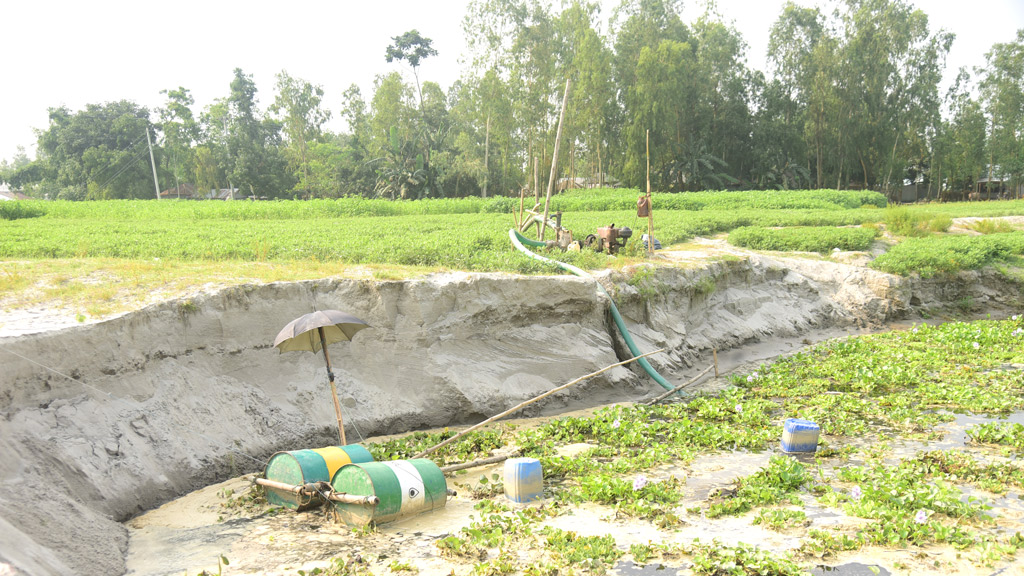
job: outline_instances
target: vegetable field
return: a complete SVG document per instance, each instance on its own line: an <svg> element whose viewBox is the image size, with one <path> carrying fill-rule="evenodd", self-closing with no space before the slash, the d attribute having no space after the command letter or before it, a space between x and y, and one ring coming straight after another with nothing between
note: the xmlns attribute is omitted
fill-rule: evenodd
<svg viewBox="0 0 1024 576"><path fill-rule="evenodd" d="M302 261L413 266L480 271L541 272L543 267L515 254L505 236L519 209L519 199L501 197L410 201L371 200L360 198L310 201L236 202L191 201L13 202L0 204L0 259L55 259L110 258L131 260L160 258L184 261L291 262ZM807 191L711 192L654 194L655 235L665 246L734 230L730 242L755 249L817 251L866 249L877 233L877 225L895 217L911 231L928 230L916 222L939 221L962 215L993 216L1024 213L1024 201L916 206L892 213L879 193L860 191L811 190ZM564 211L563 223L581 237L609 224L645 229L646 221L635 216L636 191L627 189L578 190L553 197L552 211ZM903 274L914 272L923 252L943 261L923 268L933 274L984 264L1003 254L1021 254L1020 231L1001 234L1005 239L984 241L983 258L948 259L949 244L930 249L931 238L922 239L884 259L884 270ZM592 269L609 266L609 257L586 252L564 255L572 263ZM844 228L864 225L873 229ZM633 241L635 255L640 243Z"/></svg>

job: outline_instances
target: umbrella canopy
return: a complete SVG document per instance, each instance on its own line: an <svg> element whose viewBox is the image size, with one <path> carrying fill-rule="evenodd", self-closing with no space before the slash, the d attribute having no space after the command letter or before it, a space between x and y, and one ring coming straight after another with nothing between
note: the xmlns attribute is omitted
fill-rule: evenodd
<svg viewBox="0 0 1024 576"><path fill-rule="evenodd" d="M329 344L341 341L349 341L359 331L370 326L362 320L346 313L335 310L323 310L306 314L292 321L281 330L275 339L274 344L281 352L298 351L310 351L315 353L320 351L324 343ZM321 332L323 336L323 342L321 338Z"/></svg>

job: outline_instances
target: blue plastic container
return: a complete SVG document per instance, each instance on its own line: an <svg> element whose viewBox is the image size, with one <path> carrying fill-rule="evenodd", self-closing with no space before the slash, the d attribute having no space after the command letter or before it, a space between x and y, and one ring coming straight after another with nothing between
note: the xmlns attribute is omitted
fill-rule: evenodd
<svg viewBox="0 0 1024 576"><path fill-rule="evenodd" d="M543 497L543 475L540 461L534 458L513 458L505 461L504 468L504 492L507 498L518 503L523 503L538 500Z"/></svg>
<svg viewBox="0 0 1024 576"><path fill-rule="evenodd" d="M814 422L807 420L795 418L791 418L785 420L781 443L781 447L784 452L816 452L820 431L819 426Z"/></svg>

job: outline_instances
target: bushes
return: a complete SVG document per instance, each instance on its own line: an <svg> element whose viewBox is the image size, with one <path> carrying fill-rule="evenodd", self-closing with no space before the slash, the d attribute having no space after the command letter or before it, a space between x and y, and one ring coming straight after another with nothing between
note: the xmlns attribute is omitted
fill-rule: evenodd
<svg viewBox="0 0 1024 576"><path fill-rule="evenodd" d="M882 194L868 191L805 190L787 191L770 190L766 191L715 191L668 193L654 193L653 204L656 213L660 210L715 211L739 209L774 210L850 210L868 206L882 208L886 207L886 199ZM568 191L552 198L552 209L564 211L636 210L637 189L588 189Z"/></svg>
<svg viewBox="0 0 1024 576"><path fill-rule="evenodd" d="M902 275L909 275L916 272L925 278L943 274L948 274L967 269L977 269L1010 256L1018 256L1024 254L1024 233L1016 232L983 236L946 236L923 238L911 238L897 245L871 263L872 267L885 272Z"/></svg>
<svg viewBox="0 0 1024 576"><path fill-rule="evenodd" d="M741 227L729 233L728 242L733 245L762 250L789 251L801 251L825 253L837 248L846 251L854 250L859 251L867 249L877 234L877 230L870 228L800 227L794 228L772 229L760 227Z"/></svg>
<svg viewBox="0 0 1024 576"><path fill-rule="evenodd" d="M0 201L0 220L13 220L27 218L32 218L40 216L44 213L36 203L21 201Z"/></svg>

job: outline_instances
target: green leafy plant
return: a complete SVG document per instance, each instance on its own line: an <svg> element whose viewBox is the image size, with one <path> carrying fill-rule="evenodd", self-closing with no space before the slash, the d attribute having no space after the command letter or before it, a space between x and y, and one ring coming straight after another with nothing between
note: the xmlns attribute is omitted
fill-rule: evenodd
<svg viewBox="0 0 1024 576"><path fill-rule="evenodd" d="M837 249L845 251L862 251L868 249L879 231L873 228L800 227L777 229L751 226L738 228L729 233L729 244L761 250L788 251L802 251L824 253Z"/></svg>
<svg viewBox="0 0 1024 576"><path fill-rule="evenodd" d="M967 435L975 442L1009 446L1020 450L1024 450L1024 424L1007 422L991 422L973 426L967 430Z"/></svg>
<svg viewBox="0 0 1024 576"><path fill-rule="evenodd" d="M717 543L705 544L696 541L684 550L692 556L694 573L718 576L743 576L753 574L783 576L801 576L805 573L798 564L787 558L777 556L769 552L750 545L741 543L734 546L725 546Z"/></svg>
<svg viewBox="0 0 1024 576"><path fill-rule="evenodd" d="M777 531L781 531L793 527L804 525L807 521L806 513L800 510L780 509L760 509L752 522L756 525L763 525L770 529Z"/></svg>

